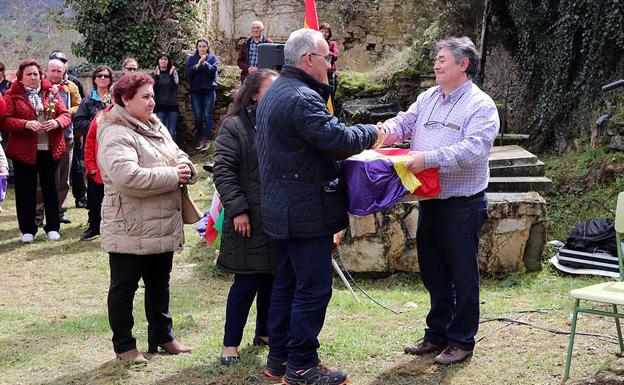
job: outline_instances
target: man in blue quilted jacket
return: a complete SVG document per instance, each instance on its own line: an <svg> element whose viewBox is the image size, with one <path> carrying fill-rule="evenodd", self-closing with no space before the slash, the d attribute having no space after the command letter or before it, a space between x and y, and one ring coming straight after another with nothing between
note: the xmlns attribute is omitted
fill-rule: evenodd
<svg viewBox="0 0 624 385"><path fill-rule="evenodd" d="M331 251L334 233L346 228L348 222L345 188L340 178L339 160L373 147L385 138L381 130L372 125L358 125L347 127L329 113L326 102L333 88L321 83L330 65L331 57L327 43L320 32L309 29L300 29L291 34L284 48L285 63L280 76L266 92L257 110L258 152L262 193L262 213L265 231L275 239L277 263L269 319L269 355L265 375L277 377L284 375L283 381L287 384L320 384L337 385L347 383L349 379L344 371L330 369L321 364L317 352L319 346L318 335L322 328L332 289Z"/></svg>

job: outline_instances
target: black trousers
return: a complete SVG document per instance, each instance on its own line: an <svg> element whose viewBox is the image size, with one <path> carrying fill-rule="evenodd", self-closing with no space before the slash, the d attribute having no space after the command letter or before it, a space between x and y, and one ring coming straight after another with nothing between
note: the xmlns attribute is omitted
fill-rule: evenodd
<svg viewBox="0 0 624 385"><path fill-rule="evenodd" d="M163 254L141 255L109 253L109 260L111 272L111 280L108 295L108 316L113 335L112 339L115 353L122 353L136 348L136 340L131 333L134 325L133 310L133 299L138 286L138 282L142 277L145 287L145 312L148 323L148 342L152 344L160 344L169 342L174 339L172 331L172 318L169 311L169 287L170 273L172 268L173 252L161 253Z"/></svg>
<svg viewBox="0 0 624 385"><path fill-rule="evenodd" d="M51 151L37 151L37 158L35 166L17 161L14 161L15 192L16 196L16 208L19 227L22 234L29 233L33 235L37 233L37 226L35 222L36 212L37 180L38 175L43 195L44 206L46 221L44 228L44 232L58 231L60 227L57 176L57 170L59 162L53 160Z"/></svg>
<svg viewBox="0 0 624 385"><path fill-rule="evenodd" d="M78 201L86 197L87 191L84 180L85 174L83 166L84 156L83 140L81 136L74 139L74 149L72 157L70 175L72 194L77 202Z"/></svg>
<svg viewBox="0 0 624 385"><path fill-rule="evenodd" d="M236 274L227 299L225 330L223 342L223 346L239 346L242 340L243 332L253 300L256 298L256 306L257 310L255 336L268 336L268 325L267 325L273 279L273 275L269 274L252 274L248 275Z"/></svg>
<svg viewBox="0 0 624 385"><path fill-rule="evenodd" d="M104 185L98 183L91 179L92 178L87 178L87 197L88 218L89 228L93 230L100 231L101 213L101 208L104 195Z"/></svg>
<svg viewBox="0 0 624 385"><path fill-rule="evenodd" d="M420 269L423 282L430 295L431 307L427 316L424 340L442 346L456 346L465 350L473 350L479 324L480 282L478 252L480 231L486 220L488 203L484 193L480 193L473 196L421 201L417 234L417 246Z"/></svg>

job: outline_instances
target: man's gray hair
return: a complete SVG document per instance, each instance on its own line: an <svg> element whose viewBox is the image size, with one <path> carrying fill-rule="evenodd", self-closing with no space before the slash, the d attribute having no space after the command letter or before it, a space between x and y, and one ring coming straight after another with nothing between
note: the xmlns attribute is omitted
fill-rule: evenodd
<svg viewBox="0 0 624 385"><path fill-rule="evenodd" d="M65 63L58 59L50 59L47 63L45 67L45 71L46 70L50 67L50 64L56 64L60 66L61 68L65 68Z"/></svg>
<svg viewBox="0 0 624 385"><path fill-rule="evenodd" d="M437 52L444 48L449 49L453 55L456 63L465 58L469 59L469 65L466 71L467 76L471 78L476 75L479 63L479 57L475 46L471 39L467 37L450 37L437 42L436 47Z"/></svg>
<svg viewBox="0 0 624 385"><path fill-rule="evenodd" d="M302 28L291 33L285 44L284 51L284 58L285 64L294 65L298 63L302 56L309 52L312 53L316 53L318 42L324 39L321 32L307 28Z"/></svg>

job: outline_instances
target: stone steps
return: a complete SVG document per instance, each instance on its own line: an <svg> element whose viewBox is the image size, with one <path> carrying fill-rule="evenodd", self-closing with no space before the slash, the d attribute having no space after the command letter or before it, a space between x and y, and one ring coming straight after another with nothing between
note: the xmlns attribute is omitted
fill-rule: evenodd
<svg viewBox="0 0 624 385"><path fill-rule="evenodd" d="M509 145L507 146L495 146L492 150L489 159L489 164L490 168L523 165L534 165L538 160L537 156L517 145Z"/></svg>
<svg viewBox="0 0 624 385"><path fill-rule="evenodd" d="M506 177L529 176L544 176L545 170L545 164L538 160L533 164L525 164L490 168L490 177Z"/></svg>
<svg viewBox="0 0 624 385"><path fill-rule="evenodd" d="M528 192L533 191L541 193L549 193L554 187L551 179L541 176L522 176L518 177L490 177L486 192Z"/></svg>
<svg viewBox="0 0 624 385"><path fill-rule="evenodd" d="M534 191L544 193L551 191L553 187L552 181L548 178L544 177L544 171L545 165L533 154L519 146L515 145L510 145L506 146L497 146L493 147L489 160L490 170L490 178L488 187L486 191L491 192L525 192Z"/></svg>
<svg viewBox="0 0 624 385"><path fill-rule="evenodd" d="M494 143L495 146L514 145L523 145L527 143L529 139L529 135L523 134L519 134L507 133L502 136L502 141L501 138L501 134L498 134Z"/></svg>

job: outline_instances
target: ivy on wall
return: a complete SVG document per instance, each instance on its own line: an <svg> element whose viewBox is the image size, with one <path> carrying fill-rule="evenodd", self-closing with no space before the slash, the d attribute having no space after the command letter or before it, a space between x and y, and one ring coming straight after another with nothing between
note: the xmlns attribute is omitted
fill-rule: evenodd
<svg viewBox="0 0 624 385"><path fill-rule="evenodd" d="M616 0L512 0L495 3L494 14L511 21L513 32L509 43L521 68L521 90L523 105L519 113L519 124L527 128L532 138L532 148L539 150L555 149L565 150L578 139L584 142L589 142L591 123L595 118L594 112L603 99L600 86L624 76L622 72L624 61L624 2Z"/></svg>
<svg viewBox="0 0 624 385"><path fill-rule="evenodd" d="M71 46L76 55L84 57L93 65L107 64L114 68L119 68L121 62L126 55L136 57L142 67L155 67L160 53L165 52L172 54L173 63L181 63L185 58L182 51L192 45L192 41L196 36L196 28L199 23L197 15L196 2L191 0L150 0L138 1L116 0L65 0L66 15L73 27L85 37L82 41Z"/></svg>

